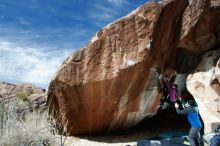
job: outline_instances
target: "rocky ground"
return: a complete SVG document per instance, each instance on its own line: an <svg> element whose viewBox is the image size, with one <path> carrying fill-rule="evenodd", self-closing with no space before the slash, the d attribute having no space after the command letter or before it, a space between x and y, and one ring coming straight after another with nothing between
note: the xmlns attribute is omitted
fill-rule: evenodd
<svg viewBox="0 0 220 146"><path fill-rule="evenodd" d="M35 85L25 83L19 84L13 84L2 82L0 82L0 103L7 107L13 108L18 114L23 114L34 111L35 110L43 112L46 110L46 90L42 88L34 86Z"/></svg>
<svg viewBox="0 0 220 146"><path fill-rule="evenodd" d="M0 141L0 145L10 146L29 145L33 145L39 146L43 141L53 142L54 137L53 134L48 132L51 128L47 120L48 116L46 109L46 90L35 86L31 84L24 83L20 84L13 84L2 82L0 82L0 137L1 137Z"/></svg>

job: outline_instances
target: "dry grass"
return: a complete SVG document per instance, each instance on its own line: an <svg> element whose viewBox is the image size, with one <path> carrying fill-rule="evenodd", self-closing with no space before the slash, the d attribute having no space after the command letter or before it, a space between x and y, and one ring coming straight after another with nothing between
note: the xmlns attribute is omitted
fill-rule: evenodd
<svg viewBox="0 0 220 146"><path fill-rule="evenodd" d="M65 137L61 136L56 133L58 133L52 125L48 123L48 116L47 112L42 113L38 112L30 112L26 114L23 118L18 115L13 109L14 108L7 107L7 108L0 104L0 145L3 146L60 146L64 145Z"/></svg>

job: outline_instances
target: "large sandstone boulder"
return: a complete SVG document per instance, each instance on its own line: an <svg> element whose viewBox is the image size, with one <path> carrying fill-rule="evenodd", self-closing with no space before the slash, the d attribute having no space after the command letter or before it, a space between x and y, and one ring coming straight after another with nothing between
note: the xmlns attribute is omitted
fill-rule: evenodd
<svg viewBox="0 0 220 146"><path fill-rule="evenodd" d="M152 2L145 4L126 16L108 25L100 30L91 40L88 45L71 54L61 66L51 82L48 91L48 99L49 113L57 120L57 126L72 135L107 131L127 128L136 124L145 118L150 117L156 114L162 94L159 89L158 77L159 73L170 67L175 69L178 74L176 81L180 88L179 92L186 89L186 79L188 74L192 72L201 61L201 54L203 54L208 50L218 48L220 37L219 8L220 4L218 0L195 0L189 3L187 0L167 0L162 3ZM194 88L187 84L190 91L195 95ZM201 115L205 115L205 111L201 110Z"/></svg>
<svg viewBox="0 0 220 146"><path fill-rule="evenodd" d="M105 27L95 35L87 46L70 55L60 68L49 86L48 95L48 101L50 113L59 120L62 126L66 125L70 134L77 134L88 133L127 128L136 124L142 120L147 116L151 116L155 114L158 107L161 95L158 91L157 71L151 67L156 66L158 62L155 50L159 51L161 54L170 49L171 42L175 39L174 31L178 25L182 13L187 5L187 1L183 0L177 0L165 4L161 4L154 2L149 3L142 6L125 17ZM161 52L158 47L161 40L167 46ZM155 33L158 24L163 34L168 33L164 38L159 32ZM165 61L170 54L162 56L165 57L160 61ZM166 19L167 24L161 23ZM160 39L157 39L156 35L160 35ZM156 38L156 43L153 42Z"/></svg>
<svg viewBox="0 0 220 146"><path fill-rule="evenodd" d="M186 49L198 55L200 55L209 49L214 47L220 43L220 28L219 24L220 20L219 14L220 16L220 1L218 0L193 0L191 4L187 7L183 15L182 26L180 40L178 43L178 47Z"/></svg>
<svg viewBox="0 0 220 146"><path fill-rule="evenodd" d="M197 101L199 106L200 112L200 114L203 120L205 128L205 132L211 132L215 128L216 124L220 124L220 83L219 85L220 79L220 59L219 61L220 53L220 49L218 49L218 50L210 52L202 56L202 60L201 62L196 69L194 73L190 74L187 79L187 87L188 89L193 95Z"/></svg>
<svg viewBox="0 0 220 146"><path fill-rule="evenodd" d="M187 7L183 14L181 33L180 39L177 44L177 48L181 48L179 53L176 55L180 58L175 60L183 60L182 63L178 63L178 67L181 71L185 73L184 77L186 78L188 73L190 73L187 79L187 89L193 94L195 99L198 101L199 105L200 114L203 120L204 124L205 132L211 132L220 121L220 114L217 110L218 97L220 94L218 93L219 87L219 79L218 75L219 69L218 60L220 56L219 54L220 42L220 0L193 0L191 4ZM210 50L218 50L213 52L206 52ZM181 50L183 50L188 53L182 53Z"/></svg>

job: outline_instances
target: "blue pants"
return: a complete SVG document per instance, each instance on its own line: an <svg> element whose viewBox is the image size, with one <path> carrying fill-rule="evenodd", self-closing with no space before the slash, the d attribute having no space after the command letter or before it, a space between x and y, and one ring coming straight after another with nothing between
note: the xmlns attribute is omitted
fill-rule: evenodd
<svg viewBox="0 0 220 146"><path fill-rule="evenodd" d="M210 146L220 146L220 135L216 135L211 139L211 143Z"/></svg>

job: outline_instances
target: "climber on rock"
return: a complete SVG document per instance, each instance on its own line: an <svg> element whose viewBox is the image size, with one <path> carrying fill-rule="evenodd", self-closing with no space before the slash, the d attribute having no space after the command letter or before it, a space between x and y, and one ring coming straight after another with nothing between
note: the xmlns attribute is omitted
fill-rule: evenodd
<svg viewBox="0 0 220 146"><path fill-rule="evenodd" d="M171 84L166 85L168 89L168 97L167 97L171 103L175 103L177 99L177 93L178 85L176 84L171 83Z"/></svg>
<svg viewBox="0 0 220 146"><path fill-rule="evenodd" d="M186 114L189 122L191 124L191 128L189 134L189 141L191 146L200 146L201 138L200 133L201 127L202 129L202 124L199 118L198 109L198 107L196 101L193 99L188 100L184 105L184 107L181 111L179 108L181 106L177 103L175 103L176 112L179 114Z"/></svg>
<svg viewBox="0 0 220 146"><path fill-rule="evenodd" d="M164 73L159 76L160 87L162 90L163 91L163 95L161 101L161 108L164 109L171 103L175 103L177 98L177 90L178 86L175 84L173 84L174 79L176 74L175 70L174 70L170 68L169 68L165 70Z"/></svg>

